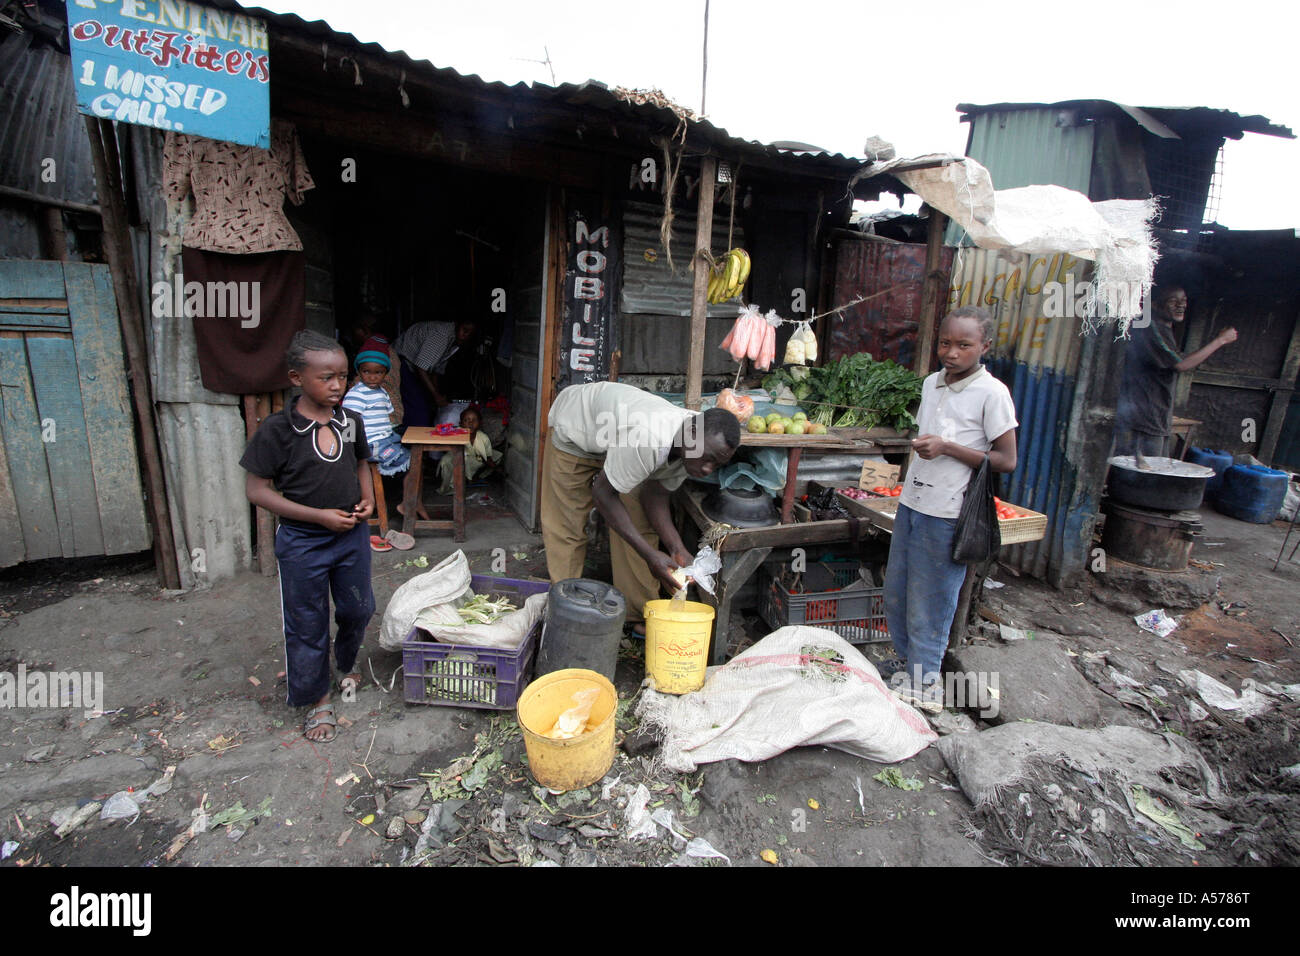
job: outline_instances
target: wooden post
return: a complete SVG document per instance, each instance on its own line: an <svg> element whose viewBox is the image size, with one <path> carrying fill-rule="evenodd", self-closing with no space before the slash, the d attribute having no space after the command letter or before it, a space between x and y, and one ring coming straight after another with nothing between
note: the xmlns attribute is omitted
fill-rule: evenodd
<svg viewBox="0 0 1300 956"><path fill-rule="evenodd" d="M103 226L104 247L112 274L127 365L145 483L146 503L153 536L154 559L162 587L175 590L181 585L152 398L147 355L144 319L142 315L133 248L130 241L113 125L110 121L83 116L90 145L98 188Z"/></svg>
<svg viewBox="0 0 1300 956"><path fill-rule="evenodd" d="M939 318L941 283L944 278L940 271L943 235L948 221L946 216L931 206L927 234L925 274L922 291L922 302L917 335L913 370L923 377L929 374L936 333L936 325Z"/></svg>
<svg viewBox="0 0 1300 956"><path fill-rule="evenodd" d="M692 258L694 278L685 401L687 409L699 410L701 404L703 363L706 337L707 303L706 299L710 268L706 254L710 252L713 221L713 209L717 166L715 157L707 156L702 158L698 205L695 249Z"/></svg>

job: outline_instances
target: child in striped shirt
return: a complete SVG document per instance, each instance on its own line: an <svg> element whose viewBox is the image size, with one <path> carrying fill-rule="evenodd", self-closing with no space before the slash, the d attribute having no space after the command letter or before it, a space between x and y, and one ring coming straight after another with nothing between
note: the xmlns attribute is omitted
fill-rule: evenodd
<svg viewBox="0 0 1300 956"><path fill-rule="evenodd" d="M407 471L410 464L410 451L402 444L398 435L394 433L391 420L394 410L391 400L382 385L391 363L386 350L372 349L358 353L354 363L360 377L343 399L343 407L355 412L361 417L370 446L370 460L378 463L380 474L387 476Z"/></svg>

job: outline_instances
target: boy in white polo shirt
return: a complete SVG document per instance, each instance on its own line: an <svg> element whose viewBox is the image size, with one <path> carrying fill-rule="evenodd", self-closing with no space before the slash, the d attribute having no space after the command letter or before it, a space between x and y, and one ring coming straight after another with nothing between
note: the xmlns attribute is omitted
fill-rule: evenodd
<svg viewBox="0 0 1300 956"><path fill-rule="evenodd" d="M948 314L939 327L937 354L943 369L925 378L918 416L918 437L913 442L914 455L907 472L893 531L885 584L886 613L891 639L905 670L893 675L894 691L903 699L935 714L943 709L943 689L938 678L967 565L950 559L956 522L970 478L987 455L993 472L1012 472L1017 460L1015 407L1006 386L979 363L992 344L994 321L986 309L962 306Z"/></svg>

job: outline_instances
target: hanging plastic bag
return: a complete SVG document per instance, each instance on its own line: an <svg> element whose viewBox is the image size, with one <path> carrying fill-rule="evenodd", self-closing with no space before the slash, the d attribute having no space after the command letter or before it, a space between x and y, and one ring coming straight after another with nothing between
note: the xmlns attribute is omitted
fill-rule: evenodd
<svg viewBox="0 0 1300 956"><path fill-rule="evenodd" d="M803 322L796 334L802 333L802 339L805 358L807 363L813 363L817 361L818 355L818 344L809 322Z"/></svg>
<svg viewBox="0 0 1300 956"><path fill-rule="evenodd" d="M600 693L599 688L590 688L575 693L572 697L574 705L560 714L554 726L544 735L550 738L559 740L576 738L586 732L592 708Z"/></svg>
<svg viewBox="0 0 1300 956"><path fill-rule="evenodd" d="M978 468L973 470L957 520L953 541L951 558L954 562L967 563L983 561L996 554L1001 546L1000 532L993 493L991 467L986 453Z"/></svg>

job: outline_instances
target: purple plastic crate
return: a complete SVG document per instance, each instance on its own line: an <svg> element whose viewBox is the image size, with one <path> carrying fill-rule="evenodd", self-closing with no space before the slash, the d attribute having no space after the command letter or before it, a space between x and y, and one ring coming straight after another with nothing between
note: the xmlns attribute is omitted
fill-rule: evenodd
<svg viewBox="0 0 1300 956"><path fill-rule="evenodd" d="M414 627L403 642L403 659L405 699L408 703L500 710L513 709L533 661L543 621L539 620L516 650L442 643L426 639L429 635ZM532 595L549 591L550 582L472 575L471 588L475 594L487 594L490 598L507 597L519 607Z"/></svg>

